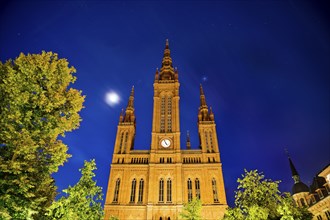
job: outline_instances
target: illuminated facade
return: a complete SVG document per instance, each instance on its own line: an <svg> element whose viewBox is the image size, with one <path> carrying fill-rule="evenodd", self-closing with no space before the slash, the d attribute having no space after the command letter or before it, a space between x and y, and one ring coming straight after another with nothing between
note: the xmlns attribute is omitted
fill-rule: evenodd
<svg viewBox="0 0 330 220"><path fill-rule="evenodd" d="M152 136L149 150L134 150L134 141L136 128L134 108L134 86L131 92L126 110L120 115L113 155L104 209L105 213L105 219L115 216L122 220L134 219L149 220L173 220L178 218L184 204L196 197L202 201L202 213L203 219L220 219L224 214L227 207L224 183L214 116L211 109L207 106L202 86L200 86L200 104L198 114L198 129L200 141L200 149L190 149L189 133L187 137L186 149L181 149L180 134L179 88L178 71L173 68L168 41L166 43L161 69L155 72L152 125Z"/></svg>
<svg viewBox="0 0 330 220"><path fill-rule="evenodd" d="M321 220L323 219L330 220L330 165L327 166L313 178L312 185L309 187L301 181L298 173L290 157L289 161L293 179L295 183L292 189L292 196L296 203L299 207L306 206L310 212L314 215L313 220Z"/></svg>

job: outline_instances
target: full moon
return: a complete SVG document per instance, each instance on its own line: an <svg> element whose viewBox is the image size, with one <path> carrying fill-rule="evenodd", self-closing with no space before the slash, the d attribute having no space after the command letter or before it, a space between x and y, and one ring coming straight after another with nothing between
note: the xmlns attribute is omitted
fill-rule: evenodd
<svg viewBox="0 0 330 220"><path fill-rule="evenodd" d="M115 92L111 91L111 92L106 93L105 97L105 101L109 106L113 106L119 103L120 99L119 95Z"/></svg>

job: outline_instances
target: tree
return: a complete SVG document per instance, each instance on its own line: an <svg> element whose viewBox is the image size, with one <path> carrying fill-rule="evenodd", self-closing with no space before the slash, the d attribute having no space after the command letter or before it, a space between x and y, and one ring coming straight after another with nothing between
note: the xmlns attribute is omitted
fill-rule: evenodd
<svg viewBox="0 0 330 220"><path fill-rule="evenodd" d="M229 208L223 219L226 220L251 220L255 219L266 220L294 220L307 220L312 219L312 215L308 212L306 208L302 208L296 207L292 198L289 193L281 194L278 188L279 181L273 181L269 179L265 179L264 175L255 170L249 172L245 170L245 174L241 176L244 178L237 180L239 184L235 197L235 203L236 207L232 208Z"/></svg>
<svg viewBox="0 0 330 220"><path fill-rule="evenodd" d="M56 192L55 182L51 176L70 156L67 152L67 146L59 139L59 135L64 136L65 132L78 128L81 120L78 113L82 109L84 98L78 90L71 88L71 84L77 79L72 75L76 71L74 67L69 67L66 59L59 59L57 53L43 52L39 54L31 54L25 55L21 53L18 58L0 64L0 218L11 219L41 219L46 209L54 199Z"/></svg>
<svg viewBox="0 0 330 220"><path fill-rule="evenodd" d="M88 220L99 220L103 218L103 211L101 203L102 197L102 188L96 185L96 182L92 179L95 175L93 171L96 167L95 160L91 160L90 162L84 161L84 168L80 169L82 175L78 183L72 187L70 186L63 191L67 195L62 197L51 205L47 214L52 219L62 219L69 220L73 219Z"/></svg>
<svg viewBox="0 0 330 220"><path fill-rule="evenodd" d="M201 201L197 198L194 198L193 200L186 204L185 203L182 211L179 216L185 220L200 220L202 219L201 214L202 205Z"/></svg>
<svg viewBox="0 0 330 220"><path fill-rule="evenodd" d="M298 208L295 203L290 194L291 193L284 193L281 204L277 207L277 211L281 216L281 220L294 220L296 219L309 220L313 218L313 214L308 211L306 207L302 208Z"/></svg>

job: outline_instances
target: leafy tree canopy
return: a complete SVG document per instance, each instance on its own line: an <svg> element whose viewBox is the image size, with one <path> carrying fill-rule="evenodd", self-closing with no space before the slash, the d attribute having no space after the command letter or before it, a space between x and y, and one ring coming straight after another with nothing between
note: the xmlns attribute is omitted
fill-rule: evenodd
<svg viewBox="0 0 330 220"><path fill-rule="evenodd" d="M65 219L69 220L73 219L88 220L99 220L103 218L103 209L101 204L102 196L102 188L96 185L96 182L92 179L95 175L93 171L97 168L96 167L95 160L91 160L90 162L84 161L84 168L80 169L82 175L78 183L72 187L70 186L63 191L67 195L62 197L57 201L52 204L49 209L49 213L47 215L51 217L51 219Z"/></svg>
<svg viewBox="0 0 330 220"><path fill-rule="evenodd" d="M202 203L198 198L194 198L193 200L186 204L184 204L182 212L180 213L180 217L185 220L200 220L202 219L201 215Z"/></svg>
<svg viewBox="0 0 330 220"><path fill-rule="evenodd" d="M239 186L235 196L235 203L236 207L232 208L229 208L223 219L226 220L252 220L256 219L263 220L312 220L312 214L305 208L301 208L297 207L289 193L281 194L278 188L279 181L273 181L269 179L265 179L264 175L256 170L248 172L246 169L242 179L238 179Z"/></svg>
<svg viewBox="0 0 330 220"><path fill-rule="evenodd" d="M78 128L81 120L78 112L82 109L84 98L79 91L69 86L77 79L72 75L76 71L74 67L70 67L66 59L59 59L57 53L43 52L39 54L31 54L25 55L21 53L18 58L0 64L0 218L11 219L23 219L36 218L41 219L41 215L54 199L56 192L54 181L51 176L70 156L67 152L67 147L62 141L58 139L59 135L64 136L65 132Z"/></svg>

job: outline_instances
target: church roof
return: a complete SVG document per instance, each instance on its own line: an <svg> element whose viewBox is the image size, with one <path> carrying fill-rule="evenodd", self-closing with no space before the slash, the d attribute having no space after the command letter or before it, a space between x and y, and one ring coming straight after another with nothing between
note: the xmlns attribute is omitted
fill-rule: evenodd
<svg viewBox="0 0 330 220"><path fill-rule="evenodd" d="M294 194L302 192L309 192L309 189L307 185L302 182L298 182L294 184L292 188L292 194Z"/></svg>
<svg viewBox="0 0 330 220"><path fill-rule="evenodd" d="M311 192L315 192L315 190L323 188L323 186L326 182L325 178L319 176L315 176L313 179L313 182L311 186L310 187Z"/></svg>

